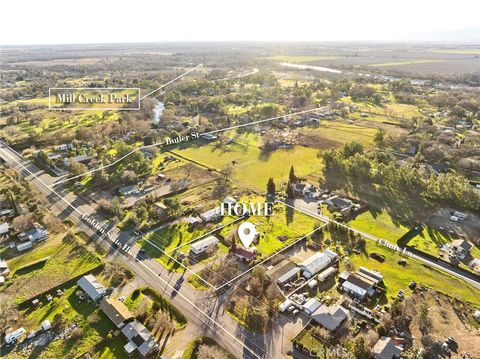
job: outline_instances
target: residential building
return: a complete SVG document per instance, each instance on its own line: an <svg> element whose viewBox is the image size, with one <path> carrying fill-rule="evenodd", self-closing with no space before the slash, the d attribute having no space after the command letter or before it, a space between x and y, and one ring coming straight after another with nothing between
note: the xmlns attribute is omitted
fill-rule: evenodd
<svg viewBox="0 0 480 359"><path fill-rule="evenodd" d="M80 155L73 157L64 159L63 163L66 167L70 166L71 163L77 163L88 164L91 160L92 159L90 156L86 155Z"/></svg>
<svg viewBox="0 0 480 359"><path fill-rule="evenodd" d="M358 272L353 273L345 272L341 273L339 277L340 283L340 288L344 291L357 298L362 300L367 297L372 297L375 293L375 286L384 279L383 278L382 275L378 272L370 270L364 267L360 267Z"/></svg>
<svg viewBox="0 0 480 359"><path fill-rule="evenodd" d="M197 255L201 254L205 252L212 246L216 248L216 245L217 247L219 241L218 240L215 236L210 236L206 238L196 242L192 244L190 250L193 254Z"/></svg>
<svg viewBox="0 0 480 359"><path fill-rule="evenodd" d="M301 270L301 268L299 267L294 267L292 268L282 275L277 279L277 283L281 286L283 286L287 283L297 278L298 274Z"/></svg>
<svg viewBox="0 0 480 359"><path fill-rule="evenodd" d="M101 301L99 306L105 314L113 323L116 327L120 329L124 327L128 322L134 319L133 315L123 303L116 299L110 298L106 298Z"/></svg>
<svg viewBox="0 0 480 359"><path fill-rule="evenodd" d="M337 196L326 199L325 202L330 210L333 211L338 211L342 214L349 214L352 209L354 208L354 204L351 200Z"/></svg>
<svg viewBox="0 0 480 359"><path fill-rule="evenodd" d="M321 305L320 301L316 298L309 298L302 306L303 311L309 316L313 314Z"/></svg>
<svg viewBox="0 0 480 359"><path fill-rule="evenodd" d="M124 346L124 349L128 355L133 355L136 351L141 357L145 358L153 353L158 350L158 345L155 341L155 339L147 328L136 320L128 323L121 329L122 334L130 341Z"/></svg>
<svg viewBox="0 0 480 359"><path fill-rule="evenodd" d="M337 272L337 269L334 267L330 267L320 273L317 277L320 283L324 281L328 278L333 275Z"/></svg>
<svg viewBox="0 0 480 359"><path fill-rule="evenodd" d="M470 243L465 240L461 239L457 239L459 240L454 240L451 244L451 248L454 253L460 258L464 258L470 254L470 250L473 248L473 244Z"/></svg>
<svg viewBox="0 0 480 359"><path fill-rule="evenodd" d="M399 359L403 349L401 346L397 345L395 341L391 338L382 336L375 345L372 350L372 354L373 358L378 359Z"/></svg>
<svg viewBox="0 0 480 359"><path fill-rule="evenodd" d="M220 218L221 216L221 211L220 207L218 207L205 212L201 214L200 213L200 218L206 222L209 222L214 221Z"/></svg>
<svg viewBox="0 0 480 359"><path fill-rule="evenodd" d="M97 301L104 296L106 291L103 285L92 275L87 275L80 278L77 283L80 287L93 301Z"/></svg>
<svg viewBox="0 0 480 359"><path fill-rule="evenodd" d="M313 255L300 264L300 267L302 267L303 271L302 275L306 278L310 278L322 270L326 268L331 264L338 259L338 255L334 252L330 250L326 250L324 253L318 252Z"/></svg>
<svg viewBox="0 0 480 359"><path fill-rule="evenodd" d="M252 249L248 249L241 247L237 247L234 252L234 255L238 258L244 260L248 262L255 259L256 258L256 254L254 250Z"/></svg>
<svg viewBox="0 0 480 359"><path fill-rule="evenodd" d="M18 234L18 238L23 241L24 241L28 240L32 242L40 241L45 240L48 238L48 232L44 227L40 227L38 228L34 228L26 232Z"/></svg>
<svg viewBox="0 0 480 359"><path fill-rule="evenodd" d="M312 318L314 321L330 331L336 330L341 324L349 315L349 311L341 306L340 305L330 306L322 305L312 314Z"/></svg>
<svg viewBox="0 0 480 359"><path fill-rule="evenodd" d="M156 202L153 206L154 209L157 215L161 217L167 216L168 212L168 208L164 203L160 202Z"/></svg>

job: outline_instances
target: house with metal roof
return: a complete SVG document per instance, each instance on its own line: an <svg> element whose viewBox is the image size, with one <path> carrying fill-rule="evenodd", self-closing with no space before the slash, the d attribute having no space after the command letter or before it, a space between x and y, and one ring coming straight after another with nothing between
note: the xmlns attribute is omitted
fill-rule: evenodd
<svg viewBox="0 0 480 359"><path fill-rule="evenodd" d="M330 250L326 250L325 252L318 252L313 255L300 264L300 266L303 270L302 274L306 279L310 278L322 270L326 268L335 261L337 260L338 256L336 253Z"/></svg>
<svg viewBox="0 0 480 359"><path fill-rule="evenodd" d="M80 278L77 283L80 287L93 301L97 301L102 298L105 294L106 290L102 284L92 275L87 275Z"/></svg>
<svg viewBox="0 0 480 359"><path fill-rule="evenodd" d="M48 238L48 234L47 230L43 227L38 227L40 228L34 228L26 232L22 233L18 235L18 238L23 241L28 240L32 242L40 241L45 240Z"/></svg>
<svg viewBox="0 0 480 359"><path fill-rule="evenodd" d="M197 255L201 254L205 252L212 246L216 247L218 245L219 239L214 236L210 236L206 238L196 242L192 244L190 250L193 254Z"/></svg>
<svg viewBox="0 0 480 359"><path fill-rule="evenodd" d="M282 286L291 281L297 278L298 273L302 270L301 269L300 267L293 267L285 273L283 274L277 279L277 283Z"/></svg>
<svg viewBox="0 0 480 359"><path fill-rule="evenodd" d="M320 301L316 298L309 298L302 306L303 311L308 315L312 315L321 305Z"/></svg>

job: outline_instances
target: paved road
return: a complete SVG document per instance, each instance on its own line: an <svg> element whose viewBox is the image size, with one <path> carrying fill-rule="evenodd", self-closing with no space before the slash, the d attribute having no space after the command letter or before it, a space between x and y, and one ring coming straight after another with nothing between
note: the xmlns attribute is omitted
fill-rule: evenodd
<svg viewBox="0 0 480 359"><path fill-rule="evenodd" d="M204 334L214 337L226 348L239 358L281 358L286 356L282 352L281 342L277 332L273 331L265 335L255 335L246 330L223 311L223 300L207 291L196 291L188 285L182 285L186 279L184 274L174 273L169 272L159 263L153 259L143 258L138 252L140 248L132 243L135 239L125 232L114 233L113 238L100 237L98 232L81 219L84 213L91 214L95 213L95 208L80 197L60 187L53 189L49 186L56 182L54 178L40 170L34 165L26 161L12 149L4 144L0 143L0 157L12 168L29 181L39 192L43 193L49 202L56 210L58 217L64 220L68 218L74 222L80 230L97 239L109 250L108 258L119 260L130 268L147 283L160 293L168 297L188 318L189 326L194 326L198 334ZM114 250L113 243L118 240L132 245L128 252ZM167 347L167 351L172 351Z"/></svg>

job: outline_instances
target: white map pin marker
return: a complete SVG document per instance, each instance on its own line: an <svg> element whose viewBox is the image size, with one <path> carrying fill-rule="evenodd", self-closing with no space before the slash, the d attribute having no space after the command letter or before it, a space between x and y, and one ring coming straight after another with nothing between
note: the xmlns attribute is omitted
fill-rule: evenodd
<svg viewBox="0 0 480 359"><path fill-rule="evenodd" d="M244 247L247 248L250 246L254 239L257 233L256 230L255 225L249 222L243 222L238 228L238 235Z"/></svg>

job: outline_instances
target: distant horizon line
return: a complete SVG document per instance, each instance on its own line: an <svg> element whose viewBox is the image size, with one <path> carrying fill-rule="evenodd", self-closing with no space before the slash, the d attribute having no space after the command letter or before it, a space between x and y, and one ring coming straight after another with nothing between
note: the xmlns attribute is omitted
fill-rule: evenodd
<svg viewBox="0 0 480 359"><path fill-rule="evenodd" d="M115 45L138 45L143 44L147 45L160 44L179 44L192 43L196 44L221 43L249 44L247 43L266 44L272 43L281 44L310 43L319 44L326 43L330 44L334 43L361 44L419 44L442 45L452 45L475 46L480 47L480 40L435 40L430 40L167 40L153 41L119 42L115 41L109 42L91 42L51 43L26 43L4 44L0 44L0 47L24 47L47 46L84 45L94 46Z"/></svg>

